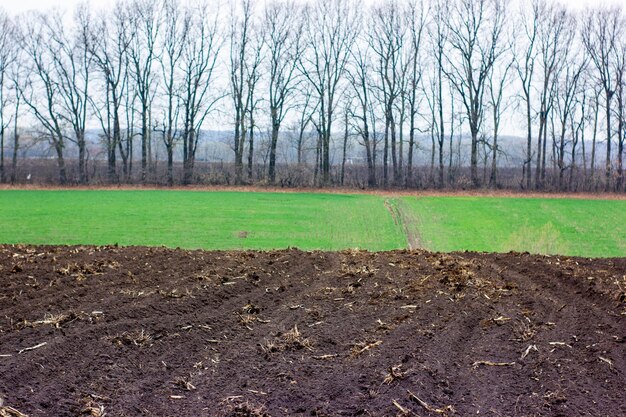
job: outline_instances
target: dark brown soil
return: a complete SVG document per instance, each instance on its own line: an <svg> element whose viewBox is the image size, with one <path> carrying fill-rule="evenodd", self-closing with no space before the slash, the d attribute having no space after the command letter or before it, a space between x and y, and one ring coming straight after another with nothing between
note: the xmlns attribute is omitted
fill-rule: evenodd
<svg viewBox="0 0 626 417"><path fill-rule="evenodd" d="M311 253L294 250L271 252L205 252L153 248L0 246L0 398L0 414L38 416L321 416L583 415L608 416L626 415L626 259L597 260L533 256L526 254L434 254L423 251Z"/></svg>

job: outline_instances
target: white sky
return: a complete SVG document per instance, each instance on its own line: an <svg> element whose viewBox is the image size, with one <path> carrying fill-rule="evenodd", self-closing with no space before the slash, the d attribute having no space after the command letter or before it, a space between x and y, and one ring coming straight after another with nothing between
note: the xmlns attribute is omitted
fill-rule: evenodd
<svg viewBox="0 0 626 417"><path fill-rule="evenodd" d="M73 9L75 5L85 0L0 0L0 6L11 14L16 14L30 10L40 10L44 11L53 7L60 7L66 9ZM573 8L583 8L589 5L596 5L600 3L615 4L621 4L626 10L626 0L566 0L561 2L566 4ZM90 4L96 9L110 7L116 0L89 0ZM377 0L368 0L373 3ZM530 0L521 0L525 2Z"/></svg>

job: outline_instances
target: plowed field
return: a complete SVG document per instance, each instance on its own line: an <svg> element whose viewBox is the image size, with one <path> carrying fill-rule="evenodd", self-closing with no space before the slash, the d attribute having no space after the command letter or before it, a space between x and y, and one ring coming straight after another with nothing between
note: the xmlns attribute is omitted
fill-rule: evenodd
<svg viewBox="0 0 626 417"><path fill-rule="evenodd" d="M266 252L209 252L152 248L16 246L0 245L0 410L0 416L347 416L584 415L607 416L626 415L626 259L592 259L536 256L527 254L430 253L425 251L363 252L304 252L297 250Z"/></svg>

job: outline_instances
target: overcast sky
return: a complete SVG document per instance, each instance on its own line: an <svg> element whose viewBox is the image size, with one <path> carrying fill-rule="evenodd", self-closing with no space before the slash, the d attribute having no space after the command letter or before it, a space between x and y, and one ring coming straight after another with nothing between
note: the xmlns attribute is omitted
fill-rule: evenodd
<svg viewBox="0 0 626 417"><path fill-rule="evenodd" d="M73 8L73 6L84 0L0 0L0 6L12 14L16 14L22 12L33 9L44 10L57 6L64 8ZM582 8L588 5L594 5L602 2L610 4L621 4L626 10L626 0L569 0L562 2L576 8ZM103 8L111 5L115 0L90 0L91 5L97 8ZM369 0L374 3L377 0Z"/></svg>

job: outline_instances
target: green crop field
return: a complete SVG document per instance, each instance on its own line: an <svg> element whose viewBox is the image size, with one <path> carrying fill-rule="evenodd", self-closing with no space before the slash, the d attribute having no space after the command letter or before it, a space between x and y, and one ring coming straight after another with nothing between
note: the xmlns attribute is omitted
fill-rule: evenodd
<svg viewBox="0 0 626 417"><path fill-rule="evenodd" d="M417 226L423 246L436 251L451 251L464 250L505 252L512 250L548 254L561 254L594 257L626 257L626 200L545 199L533 198L451 197L426 197L421 198L405 198L404 202L410 211L418 213L419 221Z"/></svg>
<svg viewBox="0 0 626 417"><path fill-rule="evenodd" d="M380 199L373 196L320 194L161 191L0 191L0 243L79 244L162 245L172 247L216 249L266 249L292 247L333 250L359 247L374 250L386 250L404 247L406 242L401 229L397 228Z"/></svg>
<svg viewBox="0 0 626 417"><path fill-rule="evenodd" d="M626 256L626 201L559 199L470 197L397 197L312 193L220 192L174 191L50 191L0 190L0 243L160 245L172 247L218 249L267 249L293 247L330 250L353 248L387 250L410 246L440 251L468 250L485 251L525 250L530 252L601 257Z"/></svg>

